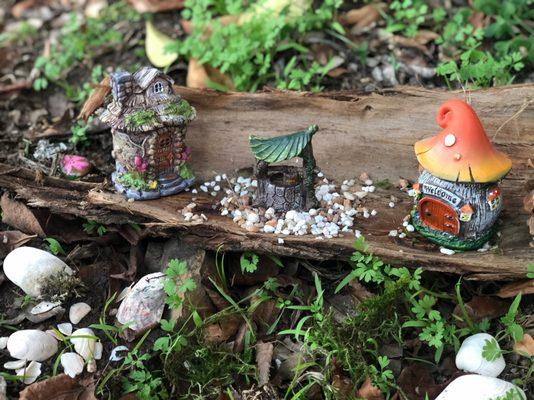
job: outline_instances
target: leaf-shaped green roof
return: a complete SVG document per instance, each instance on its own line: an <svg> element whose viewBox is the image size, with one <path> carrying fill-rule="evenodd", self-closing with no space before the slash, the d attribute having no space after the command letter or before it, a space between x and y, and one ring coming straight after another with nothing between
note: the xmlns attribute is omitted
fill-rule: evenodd
<svg viewBox="0 0 534 400"><path fill-rule="evenodd" d="M251 135L249 141L251 150L257 159L265 161L269 163L274 163L288 160L293 158L299 156L302 151L311 140L313 135L318 131L318 125L312 125L306 130L286 135L269 138L259 137Z"/></svg>

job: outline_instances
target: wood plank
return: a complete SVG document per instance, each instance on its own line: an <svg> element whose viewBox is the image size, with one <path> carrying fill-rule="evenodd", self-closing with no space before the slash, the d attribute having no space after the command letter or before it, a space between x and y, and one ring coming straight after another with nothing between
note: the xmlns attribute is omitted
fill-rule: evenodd
<svg viewBox="0 0 534 400"><path fill-rule="evenodd" d="M433 117L441 102L450 97L463 97L463 93L404 88L366 95L344 93L313 95L293 92L243 93L222 94L218 92L179 88L180 93L196 107L199 117L189 128L187 141L192 148L192 166L196 174L202 178L251 166L254 160L248 149L248 134L273 135L296 131L315 122L322 128L314 139L314 149L319 165L328 176L340 180L357 176L363 171L370 173L375 180L387 178L393 183L400 177L415 179L417 175L417 164L412 146L415 141L439 131ZM416 235L406 239L390 238L387 232L399 226L412 205L410 199L395 191L379 190L367 199L367 207L377 209L378 217L369 219L357 219L355 228L362 231L374 253L390 263L466 275L471 279L524 279L528 263L534 262L533 250L528 247L529 237L526 222L527 217L521 206L521 199L534 185L534 175L528 159L534 154L534 84L477 91L469 94L494 144L513 159L514 168L504 182L505 205L499 250L493 253L468 252L451 256L441 254L437 248ZM249 250L316 259L347 259L352 252L353 236L320 241L311 236L284 238L285 243L280 245L275 235L248 233L212 208L213 198L199 195L195 201L208 217L208 221L200 223L183 221L180 210L193 199L188 193L148 202L128 202L102 185L89 183L78 183L50 177L38 177L31 171L0 164L0 187L16 193L31 206L47 208L54 212L94 219L102 223L121 224L134 221L143 225L154 235L173 235L179 232L193 244L216 250L221 244L226 251ZM395 194L402 201L392 210L387 205L390 194Z"/></svg>

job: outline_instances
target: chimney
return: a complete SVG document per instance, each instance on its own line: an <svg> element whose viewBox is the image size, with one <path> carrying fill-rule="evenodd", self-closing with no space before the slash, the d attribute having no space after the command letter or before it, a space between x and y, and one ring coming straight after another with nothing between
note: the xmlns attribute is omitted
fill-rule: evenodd
<svg viewBox="0 0 534 400"><path fill-rule="evenodd" d="M129 72L123 71L119 71L111 74L112 92L115 101L123 105L125 99L132 94L133 90L134 81L133 77Z"/></svg>

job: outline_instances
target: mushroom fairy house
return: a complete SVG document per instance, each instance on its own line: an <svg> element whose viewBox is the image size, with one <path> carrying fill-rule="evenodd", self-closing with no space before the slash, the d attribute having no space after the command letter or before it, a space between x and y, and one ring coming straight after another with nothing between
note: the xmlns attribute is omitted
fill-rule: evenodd
<svg viewBox="0 0 534 400"><path fill-rule="evenodd" d="M185 164L190 151L184 142L187 124L195 118L197 112L173 90L171 78L155 68L144 67L132 74L122 71L111 74L112 100L99 118L110 126L113 137L113 156L117 167L111 178L116 190L131 199L138 200L153 199L178 193L191 185L195 179Z"/></svg>
<svg viewBox="0 0 534 400"><path fill-rule="evenodd" d="M416 206L412 214L414 226L420 233L434 242L451 249L468 250L479 248L490 238L502 207L502 197L498 182L510 171L512 164L508 157L494 148L490 142L477 115L470 105L460 100L448 100L439 108L436 118L437 122L443 129L438 135L418 141L414 147L416 155L422 169L418 182L414 186Z"/></svg>
<svg viewBox="0 0 534 400"><path fill-rule="evenodd" d="M287 135L269 138L250 136L249 141L251 150L256 158L255 175L258 181L257 200L258 205L265 208L273 207L275 211L285 212L291 210L303 211L314 207L316 203L314 185L316 161L313 154L312 143L313 136L319 129L317 125L312 125L308 129ZM302 158L302 167L291 165L269 165L288 161L294 158Z"/></svg>

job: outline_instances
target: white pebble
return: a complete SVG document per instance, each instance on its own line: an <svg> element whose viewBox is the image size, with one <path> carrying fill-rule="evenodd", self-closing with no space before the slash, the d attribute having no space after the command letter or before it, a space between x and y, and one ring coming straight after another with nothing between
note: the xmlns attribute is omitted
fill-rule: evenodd
<svg viewBox="0 0 534 400"><path fill-rule="evenodd" d="M377 212L374 208L371 212L372 217L373 216L376 216L377 214Z"/></svg>
<svg viewBox="0 0 534 400"><path fill-rule="evenodd" d="M406 226L406 230L409 232L414 232L415 229L413 225L409 224Z"/></svg>
<svg viewBox="0 0 534 400"><path fill-rule="evenodd" d="M454 255L456 252L454 250L443 247L440 247L440 252L443 254L450 255Z"/></svg>
<svg viewBox="0 0 534 400"><path fill-rule="evenodd" d="M203 192L208 192L208 188L204 185L201 185L200 188Z"/></svg>
<svg viewBox="0 0 534 400"><path fill-rule="evenodd" d="M284 239L282 238L278 238L278 243L280 244L284 244Z"/></svg>
<svg viewBox="0 0 534 400"><path fill-rule="evenodd" d="M389 202L389 206L390 208L394 208L395 207L395 203L393 202Z"/></svg>
<svg viewBox="0 0 534 400"><path fill-rule="evenodd" d="M399 234L398 233L397 230L391 230L388 235L388 236L395 237Z"/></svg>

